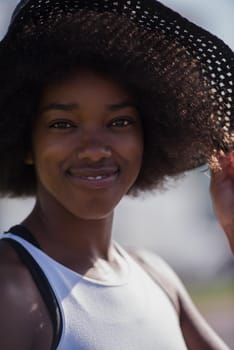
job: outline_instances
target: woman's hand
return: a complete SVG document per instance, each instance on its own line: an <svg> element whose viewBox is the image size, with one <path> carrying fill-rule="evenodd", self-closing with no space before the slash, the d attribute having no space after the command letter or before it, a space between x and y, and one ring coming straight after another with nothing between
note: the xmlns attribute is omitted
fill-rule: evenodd
<svg viewBox="0 0 234 350"><path fill-rule="evenodd" d="M210 188L214 211L219 222L227 236L233 253L234 255L234 151L233 151L225 155L224 153L220 154L219 159L220 165L220 169L212 172Z"/></svg>

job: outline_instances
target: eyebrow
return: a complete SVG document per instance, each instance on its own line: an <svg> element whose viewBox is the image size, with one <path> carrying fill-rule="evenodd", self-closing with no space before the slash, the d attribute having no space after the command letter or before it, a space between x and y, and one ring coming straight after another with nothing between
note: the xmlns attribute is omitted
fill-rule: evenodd
<svg viewBox="0 0 234 350"><path fill-rule="evenodd" d="M51 103L47 105L46 105L41 108L40 108L39 112L41 113L45 112L49 110L69 111L71 111L75 109L79 109L79 105L76 103Z"/></svg>
<svg viewBox="0 0 234 350"><path fill-rule="evenodd" d="M121 109L130 107L132 108L136 108L136 104L134 102L130 101L124 101L120 103L107 105L107 109L111 111L115 111Z"/></svg>
<svg viewBox="0 0 234 350"><path fill-rule="evenodd" d="M67 111L72 111L80 108L79 104L75 103L51 103L47 105L46 105L39 110L39 113L42 113L50 110ZM129 107L136 108L136 106L134 102L128 101L124 101L119 103L113 104L108 104L106 105L107 109L111 111L116 111L125 108Z"/></svg>

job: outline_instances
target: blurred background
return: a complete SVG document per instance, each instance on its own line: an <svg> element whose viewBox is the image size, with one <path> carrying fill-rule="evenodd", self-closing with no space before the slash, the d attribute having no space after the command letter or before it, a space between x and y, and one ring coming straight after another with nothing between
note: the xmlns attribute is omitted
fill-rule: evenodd
<svg viewBox="0 0 234 350"><path fill-rule="evenodd" d="M157 192L134 199L127 198L122 201L116 212L114 231L115 239L125 245L150 249L158 254L171 264L186 285L198 307L208 321L230 346L234 350L234 260L226 239L214 216L209 195L209 177L205 174L205 167L185 174L178 181L168 183L168 190L161 192ZM165 4L181 13L181 14L222 38L230 47L234 48L234 0L160 0ZM34 204L34 199L15 200L3 198L0 201L0 228L2 232L10 226L20 222L30 210ZM9 23L11 13L18 1L14 0L0 0L0 38L3 37Z"/></svg>

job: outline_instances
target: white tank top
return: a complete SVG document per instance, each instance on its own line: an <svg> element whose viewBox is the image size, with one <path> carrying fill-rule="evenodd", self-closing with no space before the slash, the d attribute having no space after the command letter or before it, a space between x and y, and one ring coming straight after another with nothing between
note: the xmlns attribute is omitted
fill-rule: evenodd
<svg viewBox="0 0 234 350"><path fill-rule="evenodd" d="M117 245L117 249L121 255L126 271L124 279L117 284L110 284L90 279L79 274L59 263L25 240L12 234L4 234L3 238L12 238L21 244L33 257L46 275L57 298L62 316L62 334L57 350L187 350L181 331L177 314L175 309L168 297L165 293L129 255L126 251Z"/></svg>

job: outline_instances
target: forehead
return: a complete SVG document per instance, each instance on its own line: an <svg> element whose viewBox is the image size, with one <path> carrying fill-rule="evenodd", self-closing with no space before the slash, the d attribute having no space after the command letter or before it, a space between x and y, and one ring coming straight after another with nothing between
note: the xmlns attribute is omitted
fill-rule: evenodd
<svg viewBox="0 0 234 350"><path fill-rule="evenodd" d="M90 70L81 69L70 75L64 79L55 81L47 85L44 90L42 94L42 98L41 103L62 101L63 102L69 102L73 100L80 100L80 102L92 99L92 103L102 103L113 102L121 100L133 100L133 95L125 85L125 84L121 82L116 79L101 73Z"/></svg>

